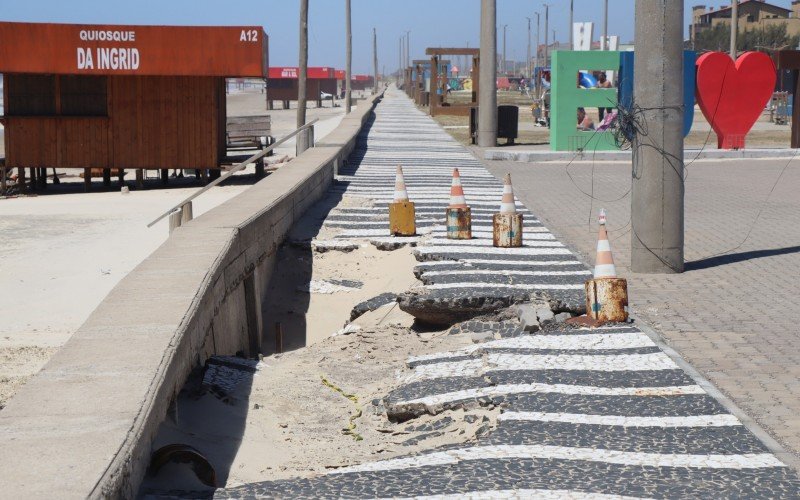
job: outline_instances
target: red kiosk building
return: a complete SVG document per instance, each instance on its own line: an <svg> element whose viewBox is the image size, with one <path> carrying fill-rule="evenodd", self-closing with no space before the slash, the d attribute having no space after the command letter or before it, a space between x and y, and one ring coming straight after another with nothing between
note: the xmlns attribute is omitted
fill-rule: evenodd
<svg viewBox="0 0 800 500"><path fill-rule="evenodd" d="M288 109L290 101L297 101L299 93L298 77L299 67L270 67L268 72L267 87L267 93L268 109L274 109L274 101L281 101L284 109ZM315 101L318 107L322 106L322 92L334 95L337 91L337 83L335 69L331 67L307 67L306 100Z"/></svg>
<svg viewBox="0 0 800 500"><path fill-rule="evenodd" d="M268 40L262 28L257 26L215 27L84 25L0 22L0 71L4 76L4 134L6 150L6 168L28 168L33 181L36 176L41 184L45 168L84 168L88 177L92 168L104 169L104 181L110 181L110 169L136 169L138 179L144 169L160 169L164 180L168 169L183 168L217 171L226 154L226 120L225 77L266 77Z"/></svg>

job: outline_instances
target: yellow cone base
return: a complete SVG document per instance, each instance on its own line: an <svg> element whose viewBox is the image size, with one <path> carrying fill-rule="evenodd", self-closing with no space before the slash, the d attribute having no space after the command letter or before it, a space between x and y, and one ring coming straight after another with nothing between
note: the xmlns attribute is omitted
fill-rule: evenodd
<svg viewBox="0 0 800 500"><path fill-rule="evenodd" d="M415 211L415 206L413 202L398 202L396 203L389 203L389 213L390 235L397 236L416 236Z"/></svg>
<svg viewBox="0 0 800 500"><path fill-rule="evenodd" d="M628 303L627 280L619 278L599 278L589 280L585 282L587 316L599 322L625 322L628 318Z"/></svg>
<svg viewBox="0 0 800 500"><path fill-rule="evenodd" d="M494 247L509 248L522 246L523 226L523 215L520 213L507 214L497 213L493 217L493 243Z"/></svg>
<svg viewBox="0 0 800 500"><path fill-rule="evenodd" d="M471 226L471 210L468 206L467 208L446 208L447 239L472 239Z"/></svg>

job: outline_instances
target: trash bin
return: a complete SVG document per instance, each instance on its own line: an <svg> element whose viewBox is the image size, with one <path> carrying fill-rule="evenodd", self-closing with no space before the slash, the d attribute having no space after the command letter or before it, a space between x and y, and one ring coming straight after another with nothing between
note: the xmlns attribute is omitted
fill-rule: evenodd
<svg viewBox="0 0 800 500"><path fill-rule="evenodd" d="M498 106L498 126L497 137L507 139L506 144L513 144L518 135L519 107L511 105ZM470 131L471 144L477 144L478 126L478 107L472 107L470 110L469 131Z"/></svg>
<svg viewBox="0 0 800 500"><path fill-rule="evenodd" d="M517 106L509 105L498 106L498 138L504 138L507 140L506 144L513 144L518 135L519 109Z"/></svg>

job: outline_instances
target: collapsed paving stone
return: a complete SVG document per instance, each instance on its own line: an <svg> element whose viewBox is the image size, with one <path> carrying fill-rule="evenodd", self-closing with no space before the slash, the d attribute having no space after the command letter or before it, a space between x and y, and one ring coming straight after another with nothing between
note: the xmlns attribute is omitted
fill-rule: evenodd
<svg viewBox="0 0 800 500"><path fill-rule="evenodd" d="M403 247L407 245L414 247L418 244L416 240L390 239L372 239L368 241L373 245L379 250L386 251L391 251L396 250Z"/></svg>
<svg viewBox="0 0 800 500"><path fill-rule="evenodd" d="M505 338L510 338L519 336L525 334L521 324L515 321L492 321L470 320L454 325L447 334L452 335L467 334L472 336L474 334L489 333L489 341L496 337Z"/></svg>
<svg viewBox="0 0 800 500"><path fill-rule="evenodd" d="M536 314L538 321L539 325L544 325L549 324L555 322L555 316L551 309L547 306L540 306L536 308Z"/></svg>
<svg viewBox="0 0 800 500"><path fill-rule="evenodd" d="M350 316L350 320L351 322L366 313L377 309L385 305L396 302L398 294L386 292L355 305L351 311Z"/></svg>
<svg viewBox="0 0 800 500"><path fill-rule="evenodd" d="M205 371L203 375L202 388L212 394L220 400L229 404L234 404L233 395L239 385L251 379L258 369L258 361L230 356L212 356L207 362Z"/></svg>
<svg viewBox="0 0 800 500"><path fill-rule="evenodd" d="M423 322L436 325L451 325L477 317L497 312L518 303L531 301L531 295L523 291L510 293L503 290L414 290L402 293L398 297L399 308Z"/></svg>
<svg viewBox="0 0 800 500"><path fill-rule="evenodd" d="M574 316L570 313L568 312L564 312L555 315L555 322L558 323L562 323L572 318Z"/></svg>
<svg viewBox="0 0 800 500"><path fill-rule="evenodd" d="M319 253L324 253L330 251L340 251L346 253L356 250L360 247L360 243L356 242L344 240L292 240L290 242L291 246L306 250L312 250Z"/></svg>
<svg viewBox="0 0 800 500"><path fill-rule="evenodd" d="M520 304L516 307L519 320L523 330L527 332L537 332L540 328L540 324L538 320L537 312L533 304Z"/></svg>

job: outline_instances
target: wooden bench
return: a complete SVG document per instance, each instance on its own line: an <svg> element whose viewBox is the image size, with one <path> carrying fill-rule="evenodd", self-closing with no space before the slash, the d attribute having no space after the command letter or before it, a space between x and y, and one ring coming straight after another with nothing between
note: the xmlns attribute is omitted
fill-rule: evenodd
<svg viewBox="0 0 800 500"><path fill-rule="evenodd" d="M274 143L274 139L271 135L271 118L268 114L261 116L248 116L228 117L226 125L226 146L228 150L243 150L262 149ZM262 157L256 164L256 174L259 178L264 175L264 162ZM275 151L269 151L266 156L272 156Z"/></svg>

